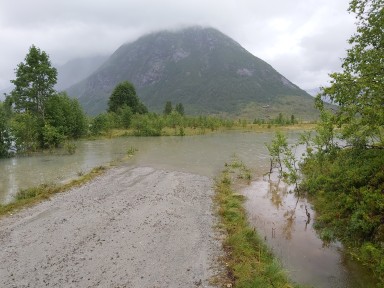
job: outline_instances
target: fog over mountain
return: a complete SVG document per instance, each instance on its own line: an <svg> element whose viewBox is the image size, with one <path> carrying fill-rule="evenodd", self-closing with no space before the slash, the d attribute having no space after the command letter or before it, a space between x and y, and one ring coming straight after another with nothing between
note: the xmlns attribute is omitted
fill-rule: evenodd
<svg viewBox="0 0 384 288"><path fill-rule="evenodd" d="M234 0L224 1L186 0L182 1L170 0L157 1L149 0L108 1L100 0L91 2L70 0L62 1L36 0L38 1L0 1L0 42L2 49L2 58L0 68L0 89L8 88L10 79L14 78L14 68L23 60L31 45L38 47L49 54L52 63L62 65L71 60L97 55L111 55L122 43L131 42L148 33L156 31L174 29L196 25L215 27L239 43L251 53L267 62L288 79L304 89L311 89L320 86L326 86L329 79L328 74L339 71L341 63L340 58L345 56L345 51L349 46L347 40L355 31L355 19L353 14L347 11L350 0L329 0L315 1L299 0L293 1L275 0L271 1L255 0Z"/></svg>
<svg viewBox="0 0 384 288"><path fill-rule="evenodd" d="M73 85L89 76L91 74L104 63L109 56L103 56L96 56L85 58L80 58L71 60L64 64L65 65L56 66L58 73L58 80L55 88L60 91L65 89Z"/></svg>
<svg viewBox="0 0 384 288"><path fill-rule="evenodd" d="M87 112L91 114L96 114L106 110L108 98L115 86L122 81L131 81L135 86L139 96L151 111L161 112L166 101L183 104L187 113L195 114L204 113L216 113L239 114L252 107L271 106L292 106L292 112L302 109L307 110L312 104L313 98L306 92L280 74L269 64L251 54L238 43L218 30L212 28L193 27L175 31L162 31L146 35L132 43L124 44L111 55L100 68L87 78L67 89L69 95L78 98Z"/></svg>

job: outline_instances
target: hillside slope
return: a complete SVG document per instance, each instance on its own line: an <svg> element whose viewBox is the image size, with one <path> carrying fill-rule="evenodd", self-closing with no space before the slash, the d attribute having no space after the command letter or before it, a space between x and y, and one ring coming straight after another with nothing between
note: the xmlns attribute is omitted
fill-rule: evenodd
<svg viewBox="0 0 384 288"><path fill-rule="evenodd" d="M73 85L86 78L90 75L105 62L109 58L106 56L93 56L95 57L80 58L71 60L64 64L56 67L58 72L58 80L55 88L60 91L64 90Z"/></svg>
<svg viewBox="0 0 384 288"><path fill-rule="evenodd" d="M131 81L135 86L139 96L151 111L161 112L166 101L183 104L187 114L209 113L238 115L255 107L259 109L264 106L275 107L285 107L290 98L295 99L292 103L292 113L298 106L304 106L299 109L312 114L313 98L280 74L269 64L248 52L236 42L222 33L212 28L193 27L175 32L163 31L144 36L132 43L121 45L101 67L90 76L67 90L69 95L79 98L80 102L88 113L95 114L105 111L110 93L119 82L126 80Z"/></svg>

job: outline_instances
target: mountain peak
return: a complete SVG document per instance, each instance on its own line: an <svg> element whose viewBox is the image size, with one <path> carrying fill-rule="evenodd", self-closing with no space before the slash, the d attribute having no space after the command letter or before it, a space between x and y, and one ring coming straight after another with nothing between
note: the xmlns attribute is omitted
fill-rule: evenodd
<svg viewBox="0 0 384 288"><path fill-rule="evenodd" d="M227 113L234 114L239 113L252 103L256 103L262 105L274 103L280 99L290 96L300 97L313 100L309 95L280 74L269 64L251 54L238 43L218 30L208 27L195 26L173 31L160 31L145 35L131 43L127 43L118 48L102 66L89 77L68 89L68 94L79 98L86 111L92 114L98 113L106 109L109 95L115 86L122 81L131 81L135 86L139 96L151 111L161 112L166 101L183 104L187 113Z"/></svg>

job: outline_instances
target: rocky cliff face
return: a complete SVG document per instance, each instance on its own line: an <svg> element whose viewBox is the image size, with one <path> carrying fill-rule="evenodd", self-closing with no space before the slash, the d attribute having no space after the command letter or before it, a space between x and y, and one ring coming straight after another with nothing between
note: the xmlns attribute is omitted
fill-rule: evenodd
<svg viewBox="0 0 384 288"><path fill-rule="evenodd" d="M312 103L313 98L280 74L267 63L251 54L233 40L217 30L210 28L194 27L174 32L164 31L144 36L132 43L122 45L99 69L90 76L67 90L69 95L79 98L80 102L88 113L95 114L105 111L110 93L119 82L127 80L134 84L140 97L150 110L158 112L162 110L166 101L183 104L187 114L206 113L222 113L237 114L251 104L256 105L272 105L291 96L302 98L305 103Z"/></svg>

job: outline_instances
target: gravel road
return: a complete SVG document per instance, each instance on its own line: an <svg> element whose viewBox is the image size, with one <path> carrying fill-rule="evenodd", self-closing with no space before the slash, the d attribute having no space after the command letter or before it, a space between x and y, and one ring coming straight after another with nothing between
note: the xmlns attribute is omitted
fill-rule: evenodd
<svg viewBox="0 0 384 288"><path fill-rule="evenodd" d="M210 287L209 280L218 270L216 259L221 255L221 245L214 232L215 218L212 207L213 183L211 179L202 176L180 172L159 170L149 167L123 167L111 168L102 176L81 187L56 195L49 200L10 216L0 219L0 287L172 287Z"/></svg>

